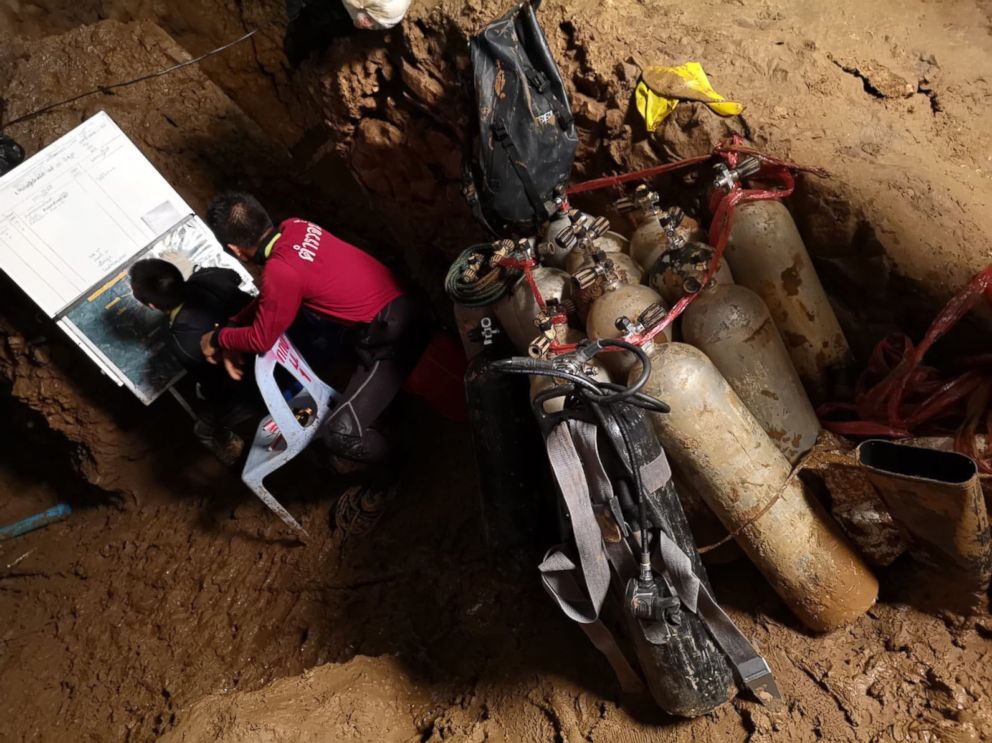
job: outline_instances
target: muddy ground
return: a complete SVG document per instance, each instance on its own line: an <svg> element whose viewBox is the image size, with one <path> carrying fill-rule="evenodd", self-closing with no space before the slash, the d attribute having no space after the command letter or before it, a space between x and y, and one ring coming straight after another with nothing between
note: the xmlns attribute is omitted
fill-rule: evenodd
<svg viewBox="0 0 992 743"><path fill-rule="evenodd" d="M821 638L803 633L756 571L742 563L713 570L716 592L770 660L787 701L775 710L741 700L691 724L669 720L620 695L607 666L548 602L535 581L540 545L493 555L483 546L466 430L433 418L413 401L403 402L391 423L413 451L399 496L372 538L350 543L328 528L328 515L343 484L298 466L282 474L274 489L316 537L311 547L296 547L238 481L192 443L184 415L165 399L148 410L109 384L4 280L0 312L0 381L4 386L0 518L3 524L66 499L77 508L70 520L1 546L0 564L0 740L173 740L758 741L992 740L992 673L988 672L992 618L985 612L968 619L925 612L911 564L884 572L882 602L852 626ZM696 153L733 128L774 153L830 170L830 179L805 180L791 205L858 351L892 327L916 328L990 256L992 125L985 112L992 84L991 6L983 2L751 2L545 2L540 14L569 84L584 139L576 169L578 179ZM282 58L283 8L273 0L191 2L0 0L0 92L7 121L49 101L173 63L262 25L256 39L195 69L81 102L10 129L31 152L104 107L198 210L216 187L233 183L257 190L277 213L314 217L406 270L435 295L444 261L477 235L458 193L460 139L465 125L464 37L508 6L488 0L416 2L402 29L340 40L293 71ZM719 92L746 103L745 121L727 124L687 105L652 139L628 109L637 64L701 61Z"/></svg>

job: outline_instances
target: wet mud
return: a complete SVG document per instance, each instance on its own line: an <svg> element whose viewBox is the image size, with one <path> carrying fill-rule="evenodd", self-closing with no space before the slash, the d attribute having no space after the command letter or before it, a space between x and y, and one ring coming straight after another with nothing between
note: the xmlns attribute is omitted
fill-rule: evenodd
<svg viewBox="0 0 992 743"><path fill-rule="evenodd" d="M622 699L607 665L539 590L534 567L546 544L495 555L484 545L467 432L406 401L390 423L411 448L399 496L370 538L345 541L328 523L343 482L299 464L280 474L272 489L316 537L308 548L293 544L278 522L189 436L189 421L167 400L146 409L107 382L6 280L0 280L0 386L8 400L0 443L0 516L4 524L65 500L77 509L69 520L0 546L0 740L168 740L601 741L992 741L992 619L984 607L968 619L938 610L928 595L933 584L905 556L880 572L881 602L852 624L823 637L805 633L757 571L744 561L711 568L717 595L770 661L786 699L770 709L743 698L696 722L668 720L637 700ZM545 3L540 14L568 82L581 134L577 179L697 154L735 130L776 154L830 170L827 179L804 178L790 205L859 359L882 333L925 325L936 306L989 258L989 118L988 8L982 3L816 2L591 3ZM0 0L0 94L6 121L54 99L177 62L260 26L252 42L180 74L71 105L10 131L32 152L94 112L106 108L197 210L217 187L234 184L258 191L279 215L308 215L383 256L438 298L446 260L479 236L460 197L461 140L467 121L464 36L506 9L483 0L416 2L406 25L387 34L340 38L293 71L282 56L283 3L269 0L156 3L134 0L36 4ZM651 137L628 106L640 65L700 60L720 92L747 105L743 120L722 120L685 104Z"/></svg>

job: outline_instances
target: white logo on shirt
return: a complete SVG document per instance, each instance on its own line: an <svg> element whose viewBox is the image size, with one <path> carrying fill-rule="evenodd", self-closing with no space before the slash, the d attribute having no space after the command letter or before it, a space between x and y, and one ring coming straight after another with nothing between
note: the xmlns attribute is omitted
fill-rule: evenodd
<svg viewBox="0 0 992 743"><path fill-rule="evenodd" d="M292 247L298 254L301 259L308 262L313 262L317 251L322 234L322 230L314 224L308 224L305 236L301 244L296 244Z"/></svg>

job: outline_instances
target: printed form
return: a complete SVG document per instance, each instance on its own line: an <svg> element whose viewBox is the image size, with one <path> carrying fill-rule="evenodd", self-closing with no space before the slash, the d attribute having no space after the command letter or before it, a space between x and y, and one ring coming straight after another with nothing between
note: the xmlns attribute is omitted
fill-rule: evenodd
<svg viewBox="0 0 992 743"><path fill-rule="evenodd" d="M95 115L0 179L0 266L51 318L56 316L193 211L107 114Z"/></svg>

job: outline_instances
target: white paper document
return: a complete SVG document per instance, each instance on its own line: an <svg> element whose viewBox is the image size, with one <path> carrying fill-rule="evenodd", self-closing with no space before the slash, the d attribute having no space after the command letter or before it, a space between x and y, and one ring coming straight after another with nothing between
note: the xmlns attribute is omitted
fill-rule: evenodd
<svg viewBox="0 0 992 743"><path fill-rule="evenodd" d="M105 112L101 111L0 179L0 266L51 318L57 315L120 266L193 211Z"/></svg>

